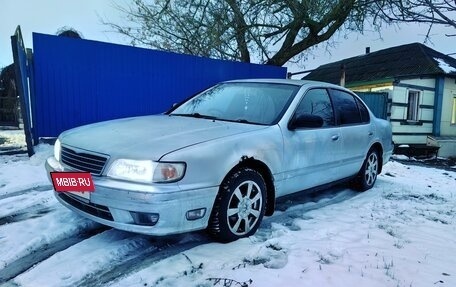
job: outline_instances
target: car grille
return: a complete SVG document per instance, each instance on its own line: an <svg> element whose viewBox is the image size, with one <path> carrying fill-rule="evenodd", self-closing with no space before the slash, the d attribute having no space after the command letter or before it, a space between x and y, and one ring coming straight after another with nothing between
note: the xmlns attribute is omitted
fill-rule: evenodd
<svg viewBox="0 0 456 287"><path fill-rule="evenodd" d="M70 167L80 171L84 171L92 173L94 175L99 175L101 174L106 163L109 157L103 155L84 152L78 152L73 149L66 147L62 147L61 152L61 159L64 164Z"/></svg>
<svg viewBox="0 0 456 287"><path fill-rule="evenodd" d="M74 207L80 210L92 215L106 220L113 221L113 218L108 208L105 206L92 203L86 202L83 200L78 198L77 196L73 195L63 192L57 192L58 196L64 201Z"/></svg>

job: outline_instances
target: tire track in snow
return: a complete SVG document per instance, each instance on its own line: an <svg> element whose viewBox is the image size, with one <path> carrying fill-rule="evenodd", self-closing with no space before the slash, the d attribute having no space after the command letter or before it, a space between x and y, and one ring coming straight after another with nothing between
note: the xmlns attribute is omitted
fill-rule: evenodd
<svg viewBox="0 0 456 287"><path fill-rule="evenodd" d="M141 264L149 255L167 248L166 241L158 241L147 236L111 229L91 237L68 248L35 265L33 268L21 274L7 283L12 284L30 286L93 286L109 279L102 280L102 276L112 270L120 270L123 274L125 270L133 268L130 264L137 262ZM172 246L168 248L172 251L179 249ZM53 274L47 274L48 270L53 270ZM123 269L118 268L119 265L124 265ZM108 278L117 278L117 275ZM136 261L131 259L136 258Z"/></svg>
<svg viewBox="0 0 456 287"><path fill-rule="evenodd" d="M108 286L126 277L152 265L162 260L199 246L212 242L210 238L200 234L200 238L194 239L186 242L173 244L168 244L166 239L160 240L153 246L143 251L130 256L126 260L117 263L110 268L96 274L88 277L74 285L79 287L90 286ZM276 209L283 211L283 213L264 219L264 224L259 228L266 233L271 230L271 223L274 222L285 224L304 214L309 211L345 201L359 194L353 191L347 191L347 186L341 186L314 193L300 194L280 199ZM291 207L297 206L310 202L313 204L298 209L288 210Z"/></svg>
<svg viewBox="0 0 456 287"><path fill-rule="evenodd" d="M294 219L299 217L310 211L318 209L345 201L361 194L360 192L354 191L345 185L339 185L325 190L308 193L298 193L278 199L276 205L276 211L281 211L282 213L272 216L266 219L266 224L270 221L277 222L277 223L282 222L282 219L290 218Z"/></svg>
<svg viewBox="0 0 456 287"><path fill-rule="evenodd" d="M286 196L277 199L276 208L277 211L285 211L289 208L303 204L313 203L311 210L324 206L337 203L350 198L360 193L353 191L346 185L340 184L327 189L320 190L309 192L300 192L296 193ZM349 191L348 195L345 191Z"/></svg>
<svg viewBox="0 0 456 287"><path fill-rule="evenodd" d="M95 287L102 286L108 286L116 282L129 275L151 266L159 261L178 254L198 246L211 242L210 238L204 237L201 238L193 239L189 241L172 244L169 243L170 239L160 239L152 246L142 251L129 256L124 260L113 265L109 268L88 277L74 285L82 287L87 286L91 286Z"/></svg>
<svg viewBox="0 0 456 287"><path fill-rule="evenodd" d="M9 224L0 225L0 284L13 278L19 274L56 253L107 229L109 229L79 216L56 203L50 204L48 210L36 206L35 214L27 214L20 213L10 218L7 217L6 221L10 221ZM20 234L20 236L15 236L13 241L12 234ZM18 220L22 217L27 217L27 220ZM24 212L28 209L24 207Z"/></svg>
<svg viewBox="0 0 456 287"><path fill-rule="evenodd" d="M347 185L341 184L329 188L310 192L300 192L283 197L278 199L276 205L274 215L264 218L259 228L253 237L260 241L265 241L270 237L273 230L272 226L274 223L282 225L292 231L296 231L300 230L300 227L295 226L294 221L297 219L307 220L313 218L306 215L308 212L346 201L360 194L359 192L351 190Z"/></svg>
<svg viewBox="0 0 456 287"><path fill-rule="evenodd" d="M56 202L52 193L52 186L48 185L43 185L25 189L24 189L4 195L0 196L0 204L4 207L0 212L0 227L3 225L43 216L56 209Z"/></svg>
<svg viewBox="0 0 456 287"><path fill-rule="evenodd" d="M98 234L107 230L109 227L102 226L95 229L85 231L79 234L53 242L48 243L44 245L32 252L14 261L7 265L4 269L0 270L0 284L5 283L8 281L25 272L35 265L40 263L47 259L53 255L74 245L80 242ZM13 286L18 285L12 282L9 282L9 285Z"/></svg>
<svg viewBox="0 0 456 287"><path fill-rule="evenodd" d="M24 189L0 195L0 200L16 196L23 195L23 194L35 191L45 191L52 190L53 188L53 186L48 184L42 184L44 185L40 185Z"/></svg>
<svg viewBox="0 0 456 287"><path fill-rule="evenodd" d="M43 216L52 211L55 210L55 206L44 206L40 204L34 206L19 210L9 215L2 217L0 217L0 226L7 224L13 223L29 219L31 219Z"/></svg>
<svg viewBox="0 0 456 287"><path fill-rule="evenodd" d="M111 284L127 276L137 272L154 264L162 260L198 246L211 242L210 238L202 237L181 243L169 244L169 238L155 241L151 246L139 251L135 250L126 256L113 262L104 269L94 274L89 275L82 280L74 284L76 286L103 286ZM274 222L284 224L297 218L303 216L306 212L344 201L359 194L355 192L347 192L345 187L335 187L318 193L304 194L299 194L279 200L276 210L283 212L269 218L265 218L264 222L261 227L262 233L267 232L271 229L271 223ZM28 270L32 267L46 260L53 255L77 244L95 235L105 231L108 227L102 227L81 234L52 243L47 244L32 253L25 256L9 264L7 267L0 271L0 283L6 283L11 286L18 286L12 279ZM305 203L312 203L311 205L299 207Z"/></svg>

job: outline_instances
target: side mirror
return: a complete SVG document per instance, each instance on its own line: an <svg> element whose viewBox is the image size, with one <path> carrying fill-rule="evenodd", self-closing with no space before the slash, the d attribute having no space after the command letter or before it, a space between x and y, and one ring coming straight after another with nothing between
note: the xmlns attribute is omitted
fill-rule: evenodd
<svg viewBox="0 0 456 287"><path fill-rule="evenodd" d="M322 117L315 115L307 114L303 114L293 118L289 125L289 130L294 130L300 128L317 128L322 127L324 122Z"/></svg>

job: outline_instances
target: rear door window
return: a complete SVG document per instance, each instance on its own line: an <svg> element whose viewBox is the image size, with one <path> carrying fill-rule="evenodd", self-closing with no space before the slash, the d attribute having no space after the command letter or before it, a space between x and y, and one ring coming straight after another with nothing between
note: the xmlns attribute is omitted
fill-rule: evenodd
<svg viewBox="0 0 456 287"><path fill-rule="evenodd" d="M331 95L333 100L334 108L336 112L337 121L339 125L343 125L358 124L362 123L361 115L357 104L354 96L346 92L339 90L331 90Z"/></svg>

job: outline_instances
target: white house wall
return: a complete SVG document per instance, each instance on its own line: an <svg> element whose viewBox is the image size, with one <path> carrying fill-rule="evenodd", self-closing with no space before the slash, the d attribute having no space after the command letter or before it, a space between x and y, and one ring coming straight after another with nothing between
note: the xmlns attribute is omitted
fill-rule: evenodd
<svg viewBox="0 0 456 287"><path fill-rule="evenodd" d="M423 144L423 139L425 144L426 142L427 136L415 135L393 135L393 141L395 145L401 145L408 144L406 145L413 144Z"/></svg>
<svg viewBox="0 0 456 287"><path fill-rule="evenodd" d="M456 96L456 86L455 79L445 78L444 85L443 99L442 112L442 116L440 128L440 136L456 136L456 125L451 125L451 121L453 100Z"/></svg>
<svg viewBox="0 0 456 287"><path fill-rule="evenodd" d="M387 92L391 102L388 107L388 112L392 127L393 135L393 141L397 144L426 144L427 136L433 133L434 108L435 100L435 89L436 81L432 78L399 80L401 81L392 85L387 84L383 86L371 87L352 87L351 89L355 91L378 92ZM440 136L456 136L456 125L451 125L452 105L454 96L456 98L456 79L446 78L444 84L444 94L442 112L442 117L440 125ZM414 125L413 122L407 122L407 116L408 94L409 90L420 91L418 118L418 125Z"/></svg>
<svg viewBox="0 0 456 287"><path fill-rule="evenodd" d="M435 87L435 79L433 78L418 78L416 79L404 79L400 80L400 82L401 84L414 85L431 88L434 89Z"/></svg>
<svg viewBox="0 0 456 287"><path fill-rule="evenodd" d="M427 78L428 79L414 79L402 80L397 84L394 85L392 94L391 115L391 120L393 135L393 141L397 144L426 144L427 135L432 135L433 125L432 123L434 114L435 80ZM410 90L420 92L418 115L418 122L407 121L407 116L408 94Z"/></svg>

